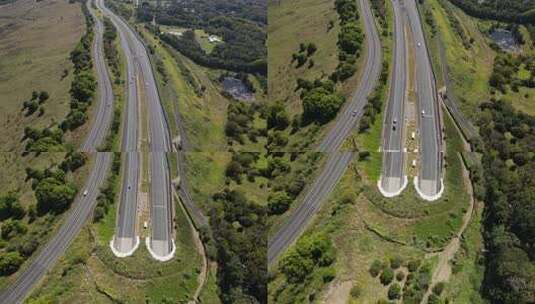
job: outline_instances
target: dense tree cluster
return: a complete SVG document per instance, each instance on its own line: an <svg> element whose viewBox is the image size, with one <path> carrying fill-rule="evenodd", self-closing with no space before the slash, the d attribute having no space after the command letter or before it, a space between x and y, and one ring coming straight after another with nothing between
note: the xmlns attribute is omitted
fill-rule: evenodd
<svg viewBox="0 0 535 304"><path fill-rule="evenodd" d="M217 205L211 212L210 221L214 236L215 244L217 248L218 272L218 284L220 288L222 302L226 304L235 303L267 303L267 266L266 262L267 242L266 208L249 202L241 192L226 189L214 195L213 198Z"/></svg>
<svg viewBox="0 0 535 304"><path fill-rule="evenodd" d="M303 101L303 113L302 122L306 124L314 122L314 123L325 124L334 118L345 101L345 97L341 94L335 91L335 85L333 81L329 80L316 80L313 82L301 79L297 79L297 89L301 89L301 97Z"/></svg>
<svg viewBox="0 0 535 304"><path fill-rule="evenodd" d="M179 37L169 34L162 33L160 38L197 63L208 67L263 75L267 75L267 63L266 59L267 51L265 46L267 17L266 3L259 1L248 1L238 0L228 1L198 0L200 1L177 2L165 7L156 7L145 2L137 11L137 18L143 21L151 21L154 15L158 24L183 27L191 29L204 29L207 33L216 35L223 38L223 42L216 45L210 54L206 53L197 42L193 31L189 30Z"/></svg>
<svg viewBox="0 0 535 304"><path fill-rule="evenodd" d="M339 63L335 71L331 76L331 79L335 81L343 81L353 75L356 71L355 67L356 59L360 56L364 35L361 29L359 21L358 22L359 16L355 0L335 0L335 6L339 16L341 28L338 35Z"/></svg>
<svg viewBox="0 0 535 304"><path fill-rule="evenodd" d="M75 75L71 85L70 94L71 94L70 111L59 127L64 131L69 130L73 130L84 124L87 120L87 110L91 102L96 90L96 81L93 75L92 66L91 48L94 35L93 30L94 21L86 6L82 4L82 10L86 20L86 32L81 38L75 49L71 53L71 61L73 62Z"/></svg>
<svg viewBox="0 0 535 304"><path fill-rule="evenodd" d="M58 128L45 128L41 130L31 127L26 127L24 130L24 135L23 139L27 140L26 142L25 151L30 152L58 152L64 150L63 143L63 131Z"/></svg>
<svg viewBox="0 0 535 304"><path fill-rule="evenodd" d="M532 24L535 23L535 1L531 0L486 1L472 0L448 0L462 9L468 14L483 19L493 19L508 22Z"/></svg>
<svg viewBox="0 0 535 304"><path fill-rule="evenodd" d="M97 204L94 211L93 216L93 221L97 222L101 220L108 212L111 206L115 204L117 194L117 190L119 182L120 171L121 163L121 158L119 153L114 153L113 157L112 168L110 175L109 175L103 188L100 189L100 192L97 198Z"/></svg>
<svg viewBox="0 0 535 304"><path fill-rule="evenodd" d="M310 57L316 52L317 48L317 47L314 43L310 42L306 44L304 43L300 43L298 51L292 54L292 63L297 61L296 68L303 66L309 59L309 63L308 68L312 68L314 65L314 61Z"/></svg>
<svg viewBox="0 0 535 304"><path fill-rule="evenodd" d="M289 249L287 253L281 258L280 264L280 270L285 276L288 282L293 283L300 283L304 281L313 273L316 268L327 267L334 263L335 259L335 250L330 239L324 234L317 233L310 235L306 235L299 239L295 246Z"/></svg>
<svg viewBox="0 0 535 304"><path fill-rule="evenodd" d="M30 180L37 202L25 209L20 203L15 192L0 196L0 276L9 275L17 271L24 261L32 255L37 249L41 240L46 236L54 216L65 211L73 200L76 193L76 187L66 179L67 172L73 172L85 163L86 156L74 151L67 154L64 160L58 166L45 169L26 168L26 180ZM27 225L34 222L38 224Z"/></svg>
<svg viewBox="0 0 535 304"><path fill-rule="evenodd" d="M115 41L117 40L117 31L115 27L111 21L108 17L104 17L104 21L103 46L105 57L115 79L116 84L120 81L121 73L119 66L119 56L118 51L115 45Z"/></svg>
<svg viewBox="0 0 535 304"><path fill-rule="evenodd" d="M132 9L128 4L121 1L106 1L106 6L110 8L113 11L127 20L129 20L134 14L133 10ZM153 20L151 15L150 19L144 21L149 21Z"/></svg>
<svg viewBox="0 0 535 304"><path fill-rule="evenodd" d="M373 92L368 98L368 103L365 105L363 117L360 119L359 126L359 132L363 132L369 129L371 125L375 122L377 114L379 114L383 109L383 103L386 98L386 90L388 79L389 69L389 65L388 61L382 61L382 68L378 83Z"/></svg>
<svg viewBox="0 0 535 304"><path fill-rule="evenodd" d="M241 101L233 101L228 105L227 112L227 121L225 125L225 133L227 137L241 144L245 143L246 136L251 142L257 142L257 137L262 136L266 136L265 132L266 130L262 128L256 128L253 124L255 116L262 112L263 105L255 103L249 103Z"/></svg>
<svg viewBox="0 0 535 304"><path fill-rule="evenodd" d="M25 209L23 208L15 194L11 193L0 197L0 222L9 218L18 220L23 218L26 213Z"/></svg>
<svg viewBox="0 0 535 304"><path fill-rule="evenodd" d="M535 300L533 290L535 282L535 251L533 250L535 241L535 181L534 177L535 167L535 118L516 110L508 103L501 101L491 101L481 105L481 114L479 120L480 131L484 144L483 164L486 189L484 217L484 233L486 253L486 268L484 280L484 291L492 303L514 304L531 303Z"/></svg>
<svg viewBox="0 0 535 304"><path fill-rule="evenodd" d="M39 108L39 116L43 115L44 113L44 109L41 105L47 100L49 99L49 95L48 92L44 91L38 92L33 90L31 99L28 100L23 102L23 111L26 110L25 116L29 116L35 113Z"/></svg>
<svg viewBox="0 0 535 304"><path fill-rule="evenodd" d="M508 88L518 93L519 87L524 87L535 88L535 56L531 56L527 55L523 56L514 56L508 53L500 52L495 59L494 64L493 71L489 80L490 86L506 94ZM518 76L518 72L522 65L529 73L529 77L526 79L522 79Z"/></svg>

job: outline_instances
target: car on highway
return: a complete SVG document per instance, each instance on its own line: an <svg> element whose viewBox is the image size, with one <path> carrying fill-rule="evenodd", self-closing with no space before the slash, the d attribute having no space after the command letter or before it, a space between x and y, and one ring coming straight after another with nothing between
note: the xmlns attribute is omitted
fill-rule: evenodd
<svg viewBox="0 0 535 304"><path fill-rule="evenodd" d="M420 47L421 45L420 41L419 43L418 41L417 46Z"/></svg>
<svg viewBox="0 0 535 304"><path fill-rule="evenodd" d="M355 117L357 115L357 111L356 110L352 112L352 116Z"/></svg>
<svg viewBox="0 0 535 304"><path fill-rule="evenodd" d="M83 192L83 196L87 196L88 192L88 190L86 190Z"/></svg>

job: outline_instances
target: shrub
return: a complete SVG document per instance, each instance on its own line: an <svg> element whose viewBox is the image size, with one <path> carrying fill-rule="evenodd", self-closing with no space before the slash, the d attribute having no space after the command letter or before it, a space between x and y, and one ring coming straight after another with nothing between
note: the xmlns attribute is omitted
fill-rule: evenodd
<svg viewBox="0 0 535 304"><path fill-rule="evenodd" d="M311 56L312 55L316 52L317 48L317 47L314 43L310 42L307 46L307 56Z"/></svg>
<svg viewBox="0 0 535 304"><path fill-rule="evenodd" d="M388 298L391 300L399 299L401 296L401 288L399 284L397 283L393 283L388 290Z"/></svg>
<svg viewBox="0 0 535 304"><path fill-rule="evenodd" d="M336 276L336 272L334 268L330 267L325 269L324 269L322 273L322 279L324 283L327 283L332 281Z"/></svg>
<svg viewBox="0 0 535 304"><path fill-rule="evenodd" d="M422 263L418 260L410 260L408 264L408 268L409 272L415 272L420 267L420 263Z"/></svg>
<svg viewBox="0 0 535 304"><path fill-rule="evenodd" d="M403 261L401 257L397 256L396 256L390 259L390 265L392 269L397 269L402 265Z"/></svg>
<svg viewBox="0 0 535 304"><path fill-rule="evenodd" d="M1 227L1 236L4 240L8 240L20 234L22 234L26 233L27 229L27 228L21 221L17 220L7 219L9 220L4 221Z"/></svg>
<svg viewBox="0 0 535 304"><path fill-rule="evenodd" d="M350 293L351 297L355 299L359 298L362 292L361 287L357 285L354 285L351 290Z"/></svg>
<svg viewBox="0 0 535 304"><path fill-rule="evenodd" d="M386 286L392 282L394 277L394 272L389 268L385 268L381 274L380 279L381 283Z"/></svg>
<svg viewBox="0 0 535 304"><path fill-rule="evenodd" d="M268 205L269 213L272 214L281 214L287 211L292 201L291 199L286 192L282 191L279 191L269 196L268 201Z"/></svg>
<svg viewBox="0 0 535 304"><path fill-rule="evenodd" d="M445 283L443 282L438 282L433 288L433 293L439 296L441 295L445 287Z"/></svg>
<svg viewBox="0 0 535 304"><path fill-rule="evenodd" d="M17 271L24 260L20 255L18 252L9 252L5 253L4 252L0 253L0 275L9 275Z"/></svg>
<svg viewBox="0 0 535 304"><path fill-rule="evenodd" d="M399 281L403 281L404 277L405 279L405 274L401 271L399 271L396 275L396 280Z"/></svg>
<svg viewBox="0 0 535 304"><path fill-rule="evenodd" d="M371 267L370 265L369 273L373 276L371 277L376 277L383 269L383 265L379 260L374 260L372 263Z"/></svg>

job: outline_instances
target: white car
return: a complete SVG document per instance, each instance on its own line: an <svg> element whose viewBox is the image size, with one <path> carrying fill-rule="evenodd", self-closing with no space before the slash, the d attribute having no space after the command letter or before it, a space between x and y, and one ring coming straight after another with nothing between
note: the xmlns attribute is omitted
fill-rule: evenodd
<svg viewBox="0 0 535 304"><path fill-rule="evenodd" d="M83 196L87 196L88 192L88 190L86 190L83 192Z"/></svg>
<svg viewBox="0 0 535 304"><path fill-rule="evenodd" d="M421 45L420 41L419 43L418 41L417 46L420 47Z"/></svg>

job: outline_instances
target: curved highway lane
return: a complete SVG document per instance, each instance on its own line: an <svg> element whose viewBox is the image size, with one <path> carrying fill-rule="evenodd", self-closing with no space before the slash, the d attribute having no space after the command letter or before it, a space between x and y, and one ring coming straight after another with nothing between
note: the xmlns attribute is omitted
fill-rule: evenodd
<svg viewBox="0 0 535 304"><path fill-rule="evenodd" d="M380 73L382 61L381 45L374 18L371 11L369 0L359 0L363 19L367 43L367 52L366 65L358 88L350 102L338 116L335 125L324 139L319 148L319 152L329 152L327 162L305 196L304 200L300 205L289 217L279 230L268 241L268 266L272 265L283 252L298 238L312 218L319 210L322 202L327 198L345 172L351 161L352 157L352 152L343 153L337 152L342 144L361 117L369 95L374 88ZM352 114L355 110L356 115Z"/></svg>
<svg viewBox="0 0 535 304"><path fill-rule="evenodd" d="M87 5L90 12L95 22L95 37L93 43L93 60L97 74L100 102L95 117L92 122L92 127L89 133L81 147L81 150L85 152L96 152L99 145L102 144L110 126L113 110L113 104L114 98L110 79L104 58L103 41L103 35L104 29L102 21L97 17L90 5Z"/></svg>

